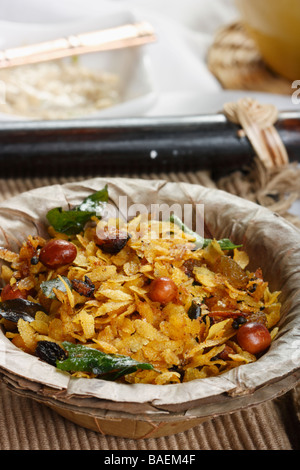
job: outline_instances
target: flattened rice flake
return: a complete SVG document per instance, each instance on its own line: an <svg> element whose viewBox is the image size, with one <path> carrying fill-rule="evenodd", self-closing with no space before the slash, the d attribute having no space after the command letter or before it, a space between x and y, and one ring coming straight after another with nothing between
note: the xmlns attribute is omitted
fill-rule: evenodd
<svg viewBox="0 0 300 470"><path fill-rule="evenodd" d="M116 225L128 230L130 237L125 246L116 254L105 253L96 243L96 226L90 226L81 234L69 237L61 236L77 245L77 255L73 263L50 271L40 263L31 265L30 246L45 245L46 240L35 241L31 236L23 244L19 255L0 248L0 258L11 266L2 266L2 277L5 282L21 286L30 293L30 299L41 304L48 312L39 311L31 323L19 319L16 332L7 331L7 336L17 345L33 355L38 341L44 339L61 344L65 341L87 345L108 354L121 354L130 356L134 359L149 362L154 366L155 370L141 370L127 375L122 379L129 383L148 383L161 385L182 382L220 375L233 368L256 360L255 356L241 349L235 340L236 332L232 322L238 317L243 317L247 320L256 316L271 330L272 341L279 330L276 326L280 318L279 292L271 292L259 269L254 273L246 271L249 261L247 253L240 249L234 249L231 253L223 252L215 239L205 248L195 249L192 236L184 233L176 224L145 220L141 215L125 224L119 220ZM177 296L165 305L152 301L149 292L152 279L168 276L177 286ZM64 292L57 287L53 290L55 299L46 298L40 287L41 283L55 278L60 279L64 287ZM93 294L89 297L82 295L66 282L65 277L69 280L89 281L93 286ZM220 269L222 257L230 257L237 267L234 275ZM195 301L199 306L196 316L191 315L191 306ZM76 372L75 377L93 377L92 373ZM228 345L232 349L226 358L221 354ZM242 282L237 284L236 275L243 271ZM52 228L48 231L52 237L60 237ZM102 228L108 223L101 220ZM116 221L110 220L108 225L113 225Z"/></svg>

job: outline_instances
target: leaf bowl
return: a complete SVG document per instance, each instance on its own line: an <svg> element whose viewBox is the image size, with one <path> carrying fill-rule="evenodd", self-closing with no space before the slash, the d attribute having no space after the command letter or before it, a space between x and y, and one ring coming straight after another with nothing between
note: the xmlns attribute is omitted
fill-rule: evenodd
<svg viewBox="0 0 300 470"><path fill-rule="evenodd" d="M281 395L297 385L300 377L300 234L299 230L276 214L253 203L221 191L187 183L173 183L162 180L150 180L123 178L94 178L85 181L49 186L28 191L2 203L0 208L1 246L17 247L28 234L46 234L46 212L54 207L66 208L78 204L91 193L108 185L111 207L118 207L121 196L126 195L128 204L142 204L149 207L153 204L174 204L174 195L179 206L203 204L205 223L215 238L229 238L236 243L242 243L249 256L251 266L260 267L272 290L280 290L282 307L279 331L269 350L255 362L239 366L221 375L184 383L165 385L127 384L95 379L73 378L67 373L62 372L17 348L0 331L0 372L2 379L13 392L40 402L50 407L66 418L84 427L106 434L137 439L169 435L186 430L206 420L253 406Z"/></svg>

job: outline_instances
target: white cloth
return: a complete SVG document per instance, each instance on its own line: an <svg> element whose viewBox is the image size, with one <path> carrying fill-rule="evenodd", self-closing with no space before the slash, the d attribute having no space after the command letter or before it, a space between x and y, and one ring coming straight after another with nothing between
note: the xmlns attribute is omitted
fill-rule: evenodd
<svg viewBox="0 0 300 470"><path fill-rule="evenodd" d="M153 70L154 78L158 93L158 99L153 107L144 113L150 115L175 115L214 112L219 111L225 101L241 96L243 93L224 92L219 83L206 67L206 56L208 47L212 43L215 32L220 26L230 23L239 17L233 0L159 0L52 0L46 3L39 0L1 0L0 12L2 20L31 23L56 23L100 17L121 11L134 11L140 19L148 21L154 26L158 39L156 43L146 46ZM257 96L263 101L270 101L278 106L280 110L296 108L290 97L264 95L251 93L251 95ZM1 30L0 32L0 48L1 46Z"/></svg>

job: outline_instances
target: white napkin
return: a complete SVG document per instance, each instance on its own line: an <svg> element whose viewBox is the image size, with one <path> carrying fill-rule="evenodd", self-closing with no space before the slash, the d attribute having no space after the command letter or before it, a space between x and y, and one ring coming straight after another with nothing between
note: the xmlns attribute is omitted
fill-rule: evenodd
<svg viewBox="0 0 300 470"><path fill-rule="evenodd" d="M155 44L145 46L151 62L159 98L155 105L144 113L150 115L176 115L213 112L218 112L224 103L230 99L238 98L242 93L224 92L219 83L206 67L206 56L208 47L212 43L215 32L221 26L236 20L239 16L233 0L184 0L118 0L53 0L49 2L42 2L38 0L1 0L1 20L32 23L55 23L100 17L121 11L134 11L141 19L151 22L157 34L158 40ZM290 97L255 93L250 95L256 97L263 101L270 101L282 110L296 108ZM1 30L0 32L0 48L1 46Z"/></svg>

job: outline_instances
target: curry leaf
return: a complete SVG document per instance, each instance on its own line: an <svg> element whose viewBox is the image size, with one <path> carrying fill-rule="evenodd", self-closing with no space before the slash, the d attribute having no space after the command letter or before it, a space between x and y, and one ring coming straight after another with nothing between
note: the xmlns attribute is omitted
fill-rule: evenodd
<svg viewBox="0 0 300 470"><path fill-rule="evenodd" d="M97 216L101 216L103 212L105 205L108 201L108 191L107 184L103 189L92 194L85 199L84 200L76 209L77 211L90 212L95 212L96 217Z"/></svg>
<svg viewBox="0 0 300 470"><path fill-rule="evenodd" d="M105 380L116 380L123 376L134 372L141 369L153 370L153 366L148 363L143 363L136 361L129 357L115 354L106 354L93 348L81 345L76 345L69 342L63 342L62 345L67 353L68 358L62 361L58 360L56 363L57 368L64 371L73 372L79 371L92 373Z"/></svg>
<svg viewBox="0 0 300 470"><path fill-rule="evenodd" d="M195 243L194 241L196 249L200 248L204 248L208 246L212 241L212 239L204 238L202 237L198 234L187 227L178 217L173 214L170 217L170 221L180 227L182 231L194 237ZM225 238L217 241L220 246L222 250L231 250L233 249L242 247L242 245L237 245L230 241L230 239Z"/></svg>
<svg viewBox="0 0 300 470"><path fill-rule="evenodd" d="M47 213L47 219L50 224L56 231L60 233L64 233L68 235L74 235L82 231L87 222L95 215L95 212L82 211L72 210L67 211L60 208L54 208Z"/></svg>
<svg viewBox="0 0 300 470"><path fill-rule="evenodd" d="M237 245L230 241L232 240L225 238L224 239L218 240L218 242L222 250L231 250L237 248L239 248L243 246L241 243L241 245Z"/></svg>
<svg viewBox="0 0 300 470"><path fill-rule="evenodd" d="M0 302L0 316L12 322L17 323L20 318L28 322L30 322L34 320L37 311L45 311L43 307L40 304L33 302L20 298L10 299Z"/></svg>
<svg viewBox="0 0 300 470"><path fill-rule="evenodd" d="M94 216L101 217L106 203L108 202L108 190L106 185L103 189L96 192L85 198L81 204L69 210L64 210L60 207L54 208L48 211L47 215L47 219L50 224L57 232L69 235L74 235L82 231L87 222Z"/></svg>
<svg viewBox="0 0 300 470"><path fill-rule="evenodd" d="M54 288L60 291L65 292L66 292L66 288L64 283L65 282L71 289L71 283L68 278L64 277L66 276L61 276L64 282L61 279L59 278L58 277L41 283L40 287L42 291L47 298L54 299L56 298L55 294L53 290Z"/></svg>

